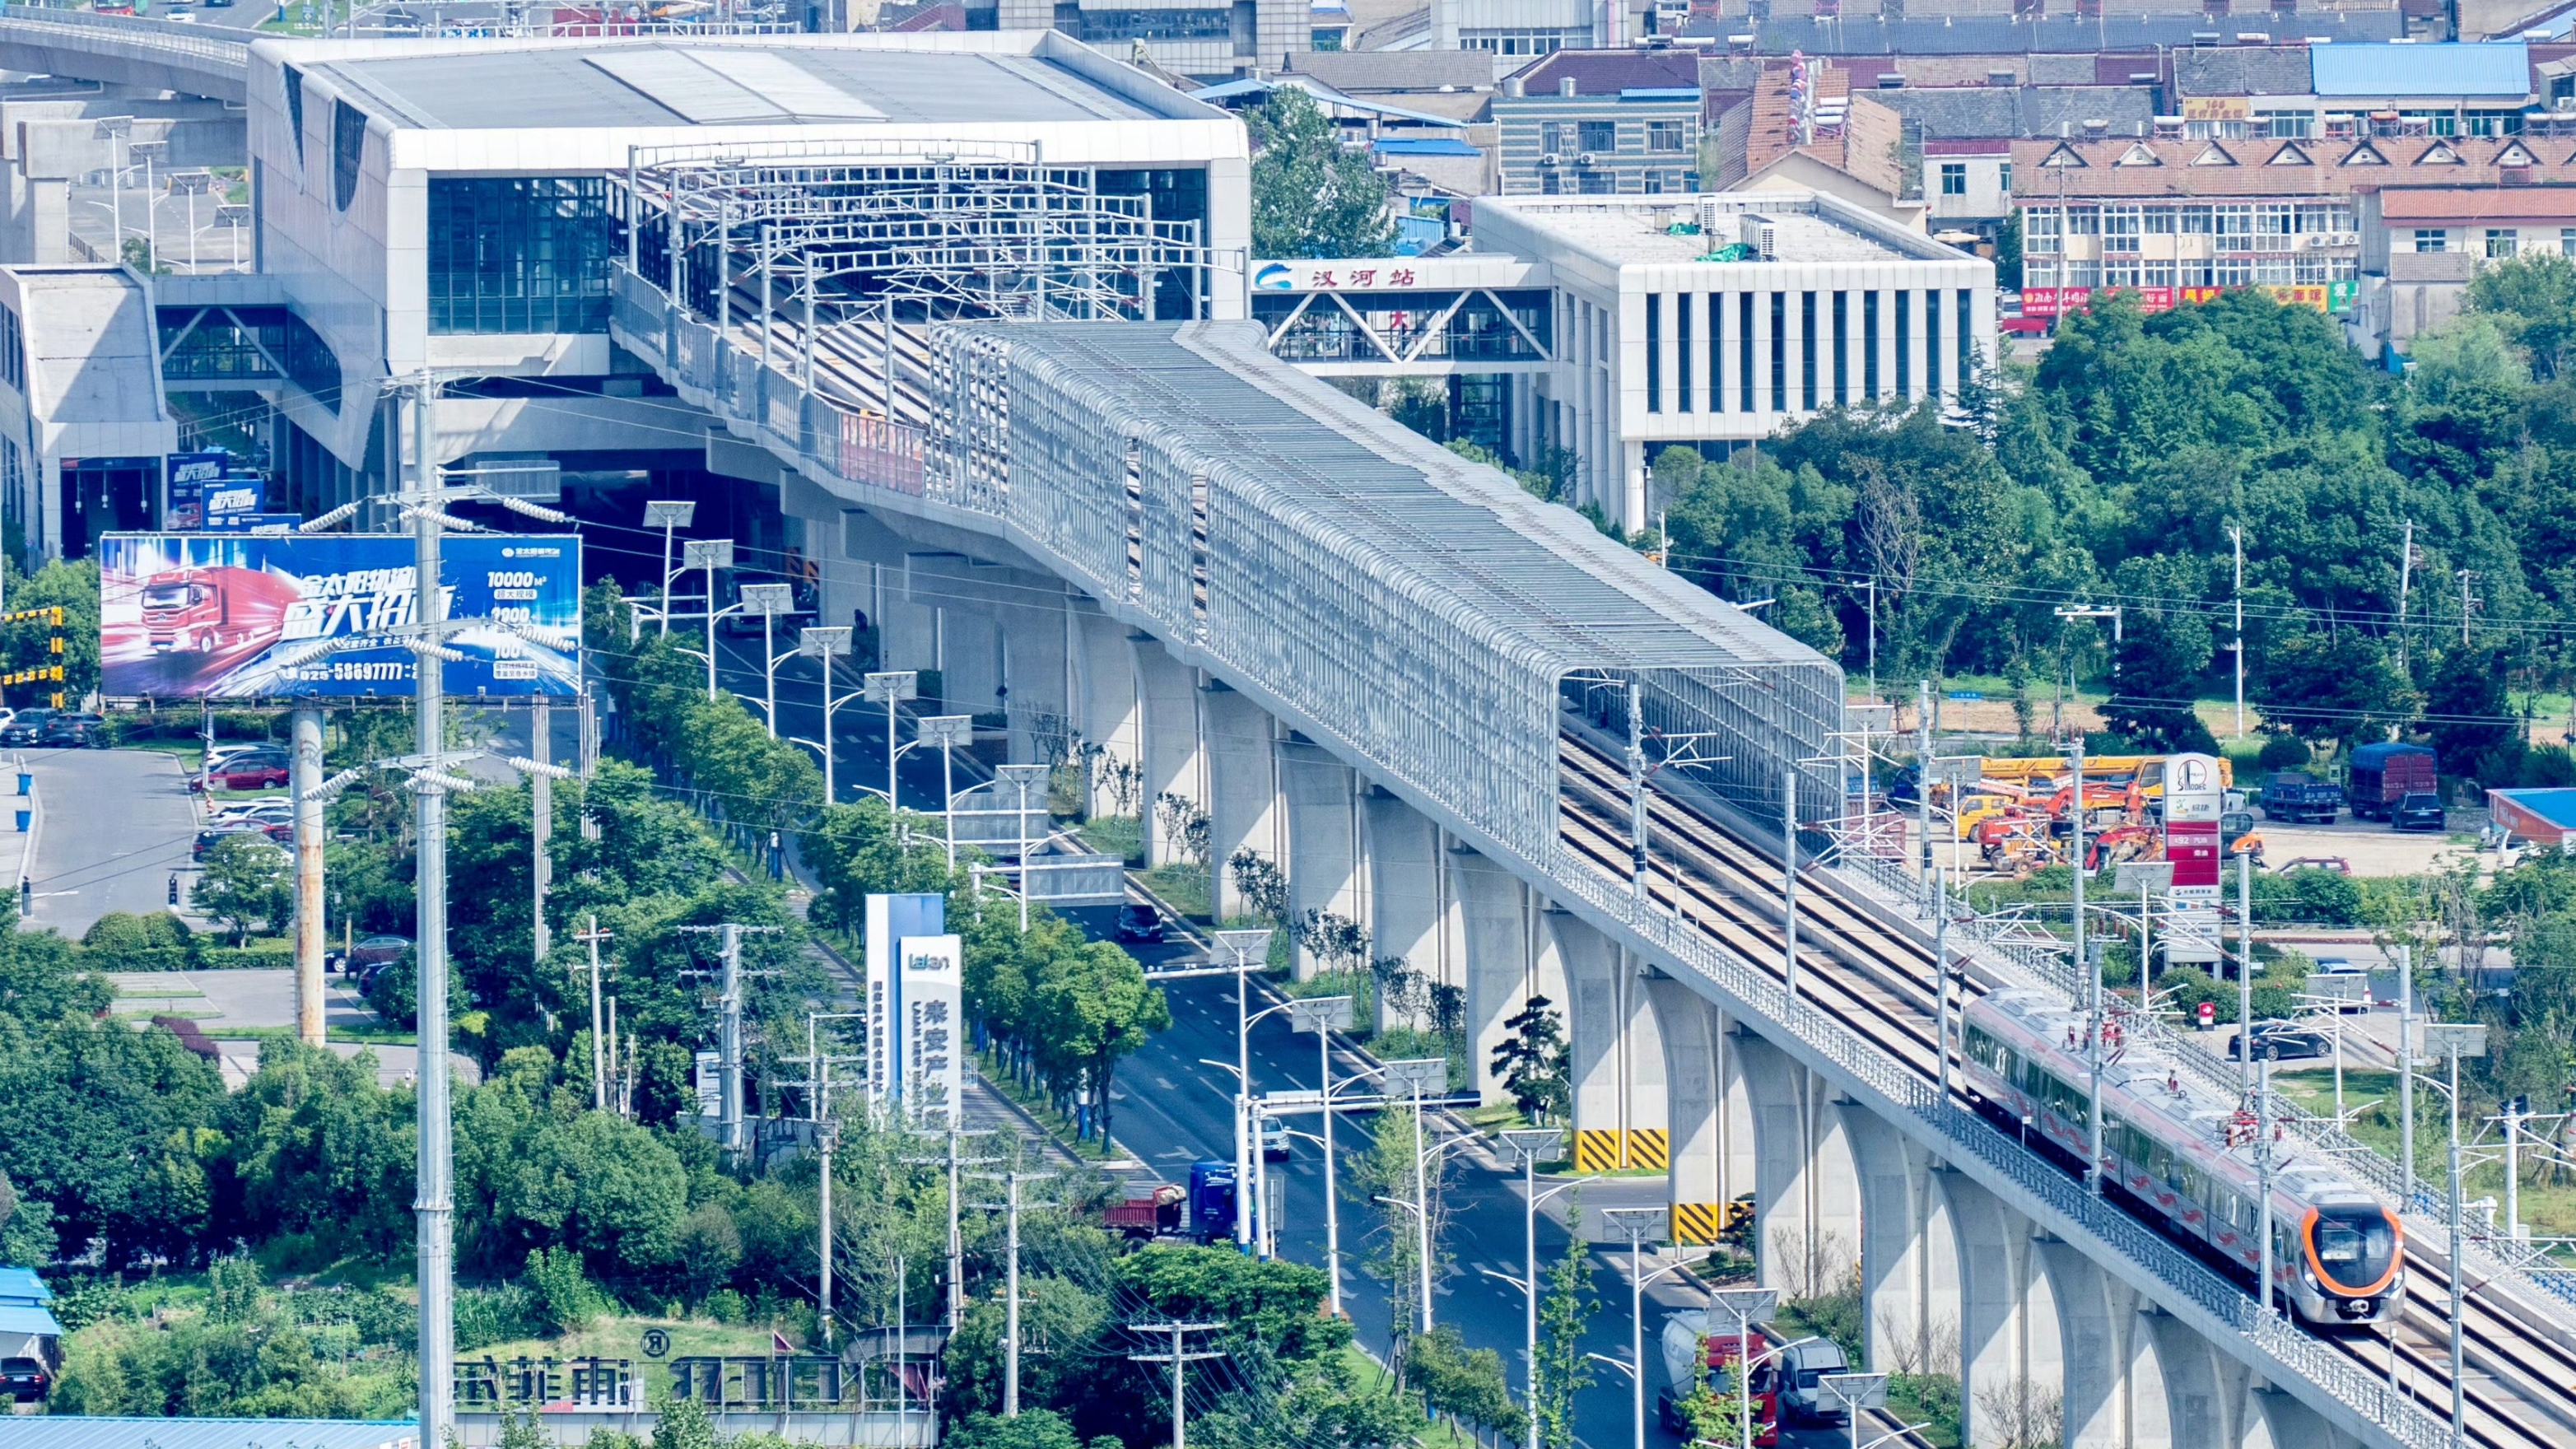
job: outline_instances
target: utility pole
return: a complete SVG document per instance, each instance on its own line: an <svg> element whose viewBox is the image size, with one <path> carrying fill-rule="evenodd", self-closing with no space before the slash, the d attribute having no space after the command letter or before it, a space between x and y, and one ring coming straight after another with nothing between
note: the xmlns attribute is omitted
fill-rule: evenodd
<svg viewBox="0 0 2576 1449"><path fill-rule="evenodd" d="M1130 1354L1131 1362L1171 1363L1173 1372L1172 1410L1172 1449L1185 1449L1184 1392L1186 1363L1223 1357L1223 1353L1216 1351L1184 1352L1184 1334L1219 1331L1227 1325L1219 1323L1187 1323L1174 1321L1165 1323L1130 1325L1137 1332L1158 1334L1168 1332L1172 1338L1172 1351L1167 1354ZM1011 1382L1015 1400L1016 1371ZM1016 1414L1016 1407L1005 1412Z"/></svg>
<svg viewBox="0 0 2576 1449"><path fill-rule="evenodd" d="M746 976L766 973L744 973L741 964L742 936L746 933L776 932L780 927L725 923L718 925L680 926L681 932L718 934L720 938L720 1001L721 1017L719 1045L721 1085L719 1141L730 1161L738 1164L744 1155L742 1027L743 985Z"/></svg>
<svg viewBox="0 0 2576 1449"><path fill-rule="evenodd" d="M2447 1251L2451 1264L2458 1264L2463 1241L2462 1162L2459 1129L2459 1063L2463 1057L2485 1057L2487 1026L2475 1023L2426 1023L2426 1046L2449 1060L2449 1109ZM2465 1273L2454 1267L2449 1274L2448 1324L2451 1397L2451 1443L2464 1444L2464 1387L2463 1298Z"/></svg>
<svg viewBox="0 0 2576 1449"><path fill-rule="evenodd" d="M2244 687L2243 552L2241 528L2231 525L2229 529L2234 557L2234 641L2230 648L2234 656L2235 710L2234 738L2242 741L2245 732Z"/></svg>
<svg viewBox="0 0 2576 1449"><path fill-rule="evenodd" d="M2461 584L2461 607L2462 611L2461 642L2464 647L2470 645L2470 617L2473 606L2477 601L2471 593L2471 584L2476 575L2474 570L2462 569L2456 572Z"/></svg>
<svg viewBox="0 0 2576 1449"><path fill-rule="evenodd" d="M675 530L691 526L696 505L694 501L648 501L645 506L644 523L647 528L661 528L663 535L659 596L660 610L659 631L662 636L668 636L670 620L670 583L674 573L671 562L672 544Z"/></svg>
<svg viewBox="0 0 2576 1449"><path fill-rule="evenodd" d="M552 820L551 793L553 770L540 768L529 773L532 795L532 876L534 896L533 934L535 959L541 963L550 951L550 930L546 912L546 900L551 881L550 841ZM539 693L531 698L531 758L542 768L551 764L551 708L547 697Z"/></svg>
<svg viewBox="0 0 2576 1449"><path fill-rule="evenodd" d="M2273 1238L2273 1163L2272 1122L2270 1109L2271 1071L2277 1048L2265 1050L2259 1069L2255 1093L2256 1123L2255 1155L2258 1169L2258 1196L2260 1203L2258 1289L2260 1309L2266 1316L2272 1312L2275 1257ZM2250 1037L2246 1037L2243 1049L2251 1052Z"/></svg>
<svg viewBox="0 0 2576 1449"><path fill-rule="evenodd" d="M1519 1157L1524 1177L1525 1255L1523 1287L1525 1300L1525 1354L1524 1405L1526 1412L1526 1449L1539 1449L1539 1425L1536 1409L1539 1380L1538 1327L1539 1283L1536 1264L1535 1231L1540 1195L1536 1187L1536 1165L1543 1153L1552 1160L1563 1150L1564 1138L1560 1129L1506 1129L1498 1135Z"/></svg>
<svg viewBox="0 0 2576 1449"><path fill-rule="evenodd" d="M980 1178L1004 1183L1006 1190L1006 1202L974 1204L979 1208L1006 1212L1006 1294L1004 1416L1008 1419L1019 1415L1020 1364L1022 1348L1020 1325L1020 1222L1022 1207L1019 1188L1025 1183L1050 1179L1058 1175L1052 1172L1024 1172L1015 1170L999 1174L974 1174Z"/></svg>
<svg viewBox="0 0 2576 1449"><path fill-rule="evenodd" d="M589 916L586 928L575 937L588 947L592 1072L595 1110L605 1111L608 1105L607 1084L607 1066L614 1049L603 1041L602 987L601 976L600 943L610 938L612 933L599 929L595 912Z"/></svg>
<svg viewBox="0 0 2576 1449"><path fill-rule="evenodd" d="M992 1136L995 1129L963 1129L952 1120L941 1133L916 1132L912 1135L944 1137L946 1150L943 1158L907 1160L915 1165L935 1165L945 1161L947 1189L947 1250L948 1256L947 1325L953 1334L962 1324L964 1300L963 1291L960 1167L994 1164L1005 1160L999 1157L962 1158L959 1154L962 1138Z"/></svg>
<svg viewBox="0 0 2576 1449"><path fill-rule="evenodd" d="M295 887L295 967L298 1037L305 1044L319 1046L325 1043L324 980L323 958L326 942L324 823L325 802L320 793L324 765L322 713L308 706L292 713L292 762Z"/></svg>
<svg viewBox="0 0 2576 1449"><path fill-rule="evenodd" d="M1632 676L1627 687L1628 739L1626 755L1631 796L1632 888L1635 901L1641 915L1648 902L1647 884L1649 861L1648 810L1646 795L1646 760L1643 742L1642 697L1638 681Z"/></svg>
<svg viewBox="0 0 2576 1449"><path fill-rule="evenodd" d="M2251 917L2251 877L2252 863L2250 855L2239 855L2239 931L2238 972L2240 980L2240 1008L2238 1025L2238 1055L2240 1063L2240 1085L2250 1087L2253 1073L2252 1052L2253 1041L2251 1016L2253 960L2253 925Z"/></svg>
<svg viewBox="0 0 2576 1449"><path fill-rule="evenodd" d="M1918 686L1918 742L1917 762L1918 830L1920 837L1920 866L1923 882L1923 895L1928 912L1933 900L1933 849L1930 831L1931 816L1929 799L1933 763L1931 718L1932 700L1930 682L1924 679Z"/></svg>
<svg viewBox="0 0 2576 1449"><path fill-rule="evenodd" d="M2087 1056L2090 1100L2089 1151L2084 1178L2096 1197L2102 1193L2103 1104L2102 1097L2103 982L2100 961L2088 950L2086 937L2085 772L2084 740L2078 733L2071 752L2070 837L2071 846L2073 942L2077 965L2087 983Z"/></svg>
<svg viewBox="0 0 2576 1449"><path fill-rule="evenodd" d="M426 763L409 781L415 794L417 1067L416 1269L420 1292L419 1421L424 1444L443 1444L455 1438L451 1149L446 898L446 828L443 719L444 597L441 582L442 515L436 446L435 410L440 383L426 368L414 380L415 485L410 502L415 546L416 754Z"/></svg>
<svg viewBox="0 0 2576 1449"><path fill-rule="evenodd" d="M2412 1207L2416 1192L2414 1067L2416 1048L2414 1034L2411 947L2402 944L2395 947L2399 980L2400 1045L2399 1064L2401 1111L2401 1133L2402 1207Z"/></svg>
<svg viewBox="0 0 2576 1449"><path fill-rule="evenodd" d="M1798 853L1798 778L1795 764L1784 764L1782 787L1784 872L1783 879L1784 978L1786 995L1793 1003L1797 996L1798 976L1797 904Z"/></svg>
<svg viewBox="0 0 2576 1449"><path fill-rule="evenodd" d="M2408 646L2407 619L2413 557L2411 541L2413 525L2411 518L2404 522L2401 564L2400 603L2397 622L2400 651L2401 671L2406 667Z"/></svg>

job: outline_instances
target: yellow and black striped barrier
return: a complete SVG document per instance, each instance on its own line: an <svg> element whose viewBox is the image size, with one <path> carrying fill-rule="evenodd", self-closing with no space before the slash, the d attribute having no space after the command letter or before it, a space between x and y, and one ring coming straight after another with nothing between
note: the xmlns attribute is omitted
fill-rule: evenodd
<svg viewBox="0 0 2576 1449"><path fill-rule="evenodd" d="M1696 1203L1676 1203L1671 1206L1670 1227L1670 1241L1680 1245L1711 1245L1720 1241L1724 1204Z"/></svg>
<svg viewBox="0 0 2576 1449"><path fill-rule="evenodd" d="M1638 1169L1663 1170L1668 1166L1668 1133L1663 1129L1582 1129L1575 1132L1574 1154L1577 1171L1588 1173Z"/></svg>

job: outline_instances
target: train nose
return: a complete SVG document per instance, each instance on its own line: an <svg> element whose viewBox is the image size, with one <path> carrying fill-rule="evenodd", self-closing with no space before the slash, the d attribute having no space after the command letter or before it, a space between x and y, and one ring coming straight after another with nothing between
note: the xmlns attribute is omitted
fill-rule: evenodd
<svg viewBox="0 0 2576 1449"><path fill-rule="evenodd" d="M2339 1301L2338 1311L2345 1320L2359 1321L2371 1318L2378 1305L2376 1298L2345 1298Z"/></svg>

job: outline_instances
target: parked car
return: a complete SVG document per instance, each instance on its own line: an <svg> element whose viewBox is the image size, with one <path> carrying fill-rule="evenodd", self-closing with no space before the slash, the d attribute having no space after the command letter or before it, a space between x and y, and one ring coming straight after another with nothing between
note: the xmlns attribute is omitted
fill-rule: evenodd
<svg viewBox="0 0 2576 1449"><path fill-rule="evenodd" d="M340 968L346 973L371 975L376 970L399 959L414 948L412 940L404 935L381 934L359 939L351 948Z"/></svg>
<svg viewBox="0 0 2576 1449"><path fill-rule="evenodd" d="M24 1356L0 1357L0 1395L22 1402L42 1402L49 1396L52 1383L50 1372L41 1360Z"/></svg>
<svg viewBox="0 0 2576 1449"><path fill-rule="evenodd" d="M1261 1120L1260 1133L1260 1148L1265 1161L1284 1161L1290 1157L1290 1140L1286 1123L1281 1118L1265 1117Z"/></svg>
<svg viewBox="0 0 2576 1449"><path fill-rule="evenodd" d="M2261 806L2265 818L2271 820L2333 824L2344 806L2344 795L2341 788L2331 783L2293 772L2284 772L2271 777L2262 791Z"/></svg>
<svg viewBox="0 0 2576 1449"><path fill-rule="evenodd" d="M5 726L0 726L0 746L23 747L35 744L46 720L58 711L42 707L19 710Z"/></svg>
<svg viewBox="0 0 2576 1449"><path fill-rule="evenodd" d="M2401 797L2395 805L2388 807L2388 816L2392 830L2441 832L2447 828L2446 814L2439 795L2432 792L2412 792Z"/></svg>
<svg viewBox="0 0 2576 1449"><path fill-rule="evenodd" d="M192 846L192 859L200 861L225 840L237 836L259 836L284 846L292 844L292 824L263 822L256 820L230 820L211 823L197 833Z"/></svg>
<svg viewBox="0 0 2576 1449"><path fill-rule="evenodd" d="M2297 1028L2286 1023L2267 1023L2257 1022L2251 1034L2255 1056L2281 1060L2312 1059L2328 1056L2332 1049L2329 1039L2323 1035ZM2245 1035L2241 1033L2230 1041L2226 1059L2242 1061Z"/></svg>
<svg viewBox="0 0 2576 1449"><path fill-rule="evenodd" d="M190 788L200 791L211 789L250 790L278 787L288 784L291 771L290 761L282 751L263 750L247 752L236 756L193 781Z"/></svg>
<svg viewBox="0 0 2576 1449"><path fill-rule="evenodd" d="M2334 856L2301 856L2287 861L2279 869L2283 873L2306 869L2326 870L2341 875L2349 876L2353 873L2348 858Z"/></svg>
<svg viewBox="0 0 2576 1449"><path fill-rule="evenodd" d="M2338 1009L2341 1013L2363 1012L2370 1009L2372 1001L2368 970L2347 959L2339 958L2318 958L2314 975L2322 977L2357 978L2362 984L2358 997L2341 1005Z"/></svg>
<svg viewBox="0 0 2576 1449"><path fill-rule="evenodd" d="M1161 942L1165 936L1165 923L1157 908L1151 904L1132 903L1119 907L1115 935L1119 941L1147 942Z"/></svg>
<svg viewBox="0 0 2576 1449"><path fill-rule="evenodd" d="M293 801L283 796L268 796L218 808L211 817L209 823L231 820L256 820L266 823L292 822L295 806Z"/></svg>
<svg viewBox="0 0 2576 1449"><path fill-rule="evenodd" d="M40 746L55 748L84 748L98 743L98 735L106 723L101 715L87 713L65 712L51 716L40 731L37 742Z"/></svg>

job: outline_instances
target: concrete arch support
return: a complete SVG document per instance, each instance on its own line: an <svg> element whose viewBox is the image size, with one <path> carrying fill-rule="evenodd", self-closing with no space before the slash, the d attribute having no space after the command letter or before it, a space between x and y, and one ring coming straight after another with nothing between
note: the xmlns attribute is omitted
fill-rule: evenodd
<svg viewBox="0 0 2576 1449"><path fill-rule="evenodd" d="M1963 1418L1967 1442L1981 1449L2063 1432L2064 1373L2062 1341L2054 1292L2038 1261L2031 1223L1960 1172L1944 1171L1940 1181L1956 1229L1957 1257L1962 1266L1960 1285Z"/></svg>
<svg viewBox="0 0 2576 1449"><path fill-rule="evenodd" d="M1507 870L1468 848L1452 847L1449 862L1464 969L1464 1010L1473 1083L1487 1104L1504 1100L1500 1079L1492 1070L1492 1051L1506 1036L1505 1024L1539 988L1528 887Z"/></svg>
<svg viewBox="0 0 2576 1449"><path fill-rule="evenodd" d="M1844 1287L1860 1261L1861 1215L1853 1148L1826 1082L1758 1036L1741 1033L1731 1038L1748 1100L1753 1130L1756 1253L1761 1284L1793 1297L1821 1296Z"/></svg>
<svg viewBox="0 0 2576 1449"><path fill-rule="evenodd" d="M2141 1295L2070 1245L2052 1238L2037 1243L2039 1256L2058 1308L2064 1347L2063 1392L2068 1449L2173 1449L2160 1355L2150 1323L2151 1307Z"/></svg>
<svg viewBox="0 0 2576 1449"><path fill-rule="evenodd" d="M1954 1374L1958 1368L1960 1308L1957 1251L1935 1161L1891 1125L1863 1110L1842 1111L1844 1129L1853 1144L1860 1198L1861 1278L1869 1368L1883 1372Z"/></svg>
<svg viewBox="0 0 2576 1449"><path fill-rule="evenodd" d="M1450 948L1454 932L1451 884L1446 868L1444 835L1437 824L1388 792L1369 786L1357 800L1364 829L1368 884L1366 921L1376 955L1400 959L1427 983L1453 988L1461 985Z"/></svg>
<svg viewBox="0 0 2576 1449"><path fill-rule="evenodd" d="M1574 1157L1578 1172L1670 1167L1670 1143L1666 1107L1666 1061L1661 1036L1637 959L1600 932L1563 911L1550 911L1544 918L1566 981L1566 997L1558 1001L1569 1033L1575 1134Z"/></svg>
<svg viewBox="0 0 2576 1449"><path fill-rule="evenodd" d="M1741 1053L1733 1050L1730 1022L1716 1006L1681 983L1650 968L1641 981L1663 1050L1670 1194L1676 1243L1716 1242L1730 1205L1754 1180L1750 1107L1741 1079Z"/></svg>
<svg viewBox="0 0 2576 1449"><path fill-rule="evenodd" d="M1251 914L1238 874L1228 863L1238 851L1247 851L1284 871L1287 865L1277 752L1278 723L1262 707L1212 678L1202 686L1200 707L1207 786L1205 799L1209 817L1209 848L1216 888L1214 910L1220 920Z"/></svg>
<svg viewBox="0 0 2576 1449"><path fill-rule="evenodd" d="M1043 587L1036 576L1012 572L994 583L1001 661L996 691L1002 701L1008 729L1009 758L1012 763L1053 763L1063 758L1074 737L1072 676L1074 651L1073 616L1061 586Z"/></svg>
<svg viewBox="0 0 2576 1449"><path fill-rule="evenodd" d="M2176 1443L2227 1449L2250 1449L2273 1442L2256 1411L2253 1375L2240 1363L2172 1316L2158 1312L2141 1314L2141 1333L2155 1343L2157 1369L2163 1388L2168 1422L2189 1428Z"/></svg>
<svg viewBox="0 0 2576 1449"><path fill-rule="evenodd" d="M1286 810L1288 903L1292 920L1303 924L1313 911L1364 930L1368 921L1365 846L1357 773L1321 747L1292 737L1277 745L1278 771ZM1296 949L1295 969L1300 978L1311 975L1325 964L1302 936ZM1366 968L1374 942L1364 948L1364 959L1342 962L1343 967Z"/></svg>
<svg viewBox="0 0 2576 1449"><path fill-rule="evenodd" d="M1151 807L1143 776L1143 721L1135 658L1126 627L1088 606L1078 606L1073 614L1076 652L1075 728L1090 752L1086 771L1087 811L1094 816L1135 816Z"/></svg>
<svg viewBox="0 0 2576 1449"><path fill-rule="evenodd" d="M1139 808L1149 865L1184 863L1187 859L1185 844L1160 802L1169 795L1191 810L1205 809L1204 769L1196 671L1174 659L1153 637L1142 634L1128 635L1136 683L1141 775Z"/></svg>

